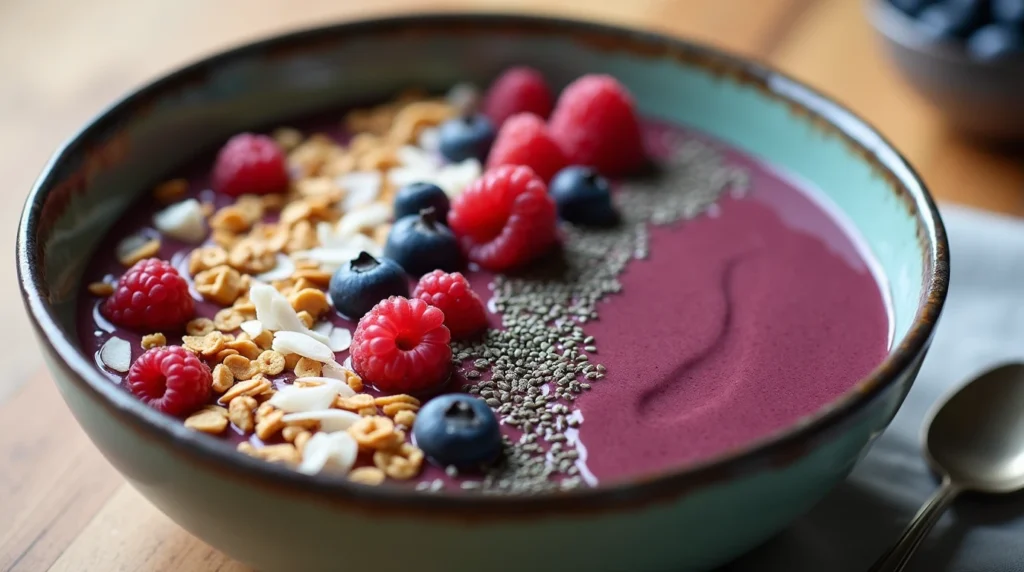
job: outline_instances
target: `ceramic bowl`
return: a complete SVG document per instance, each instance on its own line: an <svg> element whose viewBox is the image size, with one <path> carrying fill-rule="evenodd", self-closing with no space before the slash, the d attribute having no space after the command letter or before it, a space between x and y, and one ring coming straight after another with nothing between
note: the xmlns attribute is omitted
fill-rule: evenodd
<svg viewBox="0 0 1024 572"><path fill-rule="evenodd" d="M920 367L945 295L948 275L947 244L936 208L918 177L895 150L862 120L804 85L756 64L703 47L654 34L574 21L527 16L446 14L363 21L304 31L250 44L191 65L143 87L102 113L56 153L27 200L18 236L17 254L21 287L53 376L78 421L107 458L143 495L188 531L234 558L263 571L368 570L658 570L695 571L712 569L764 541L810 508L846 474L896 412ZM75 337L74 311L82 269L98 240L137 196L199 150L243 129L271 125L298 115L385 96L412 85L442 90L461 80L483 84L509 64L535 65L559 86L587 71L614 74L633 91L643 112L703 130L817 186L839 206L867 240L889 280L894 308L894 348L882 364L847 394L793 426L701 464L613 486L525 498L430 495L303 475L247 457L219 440L185 429L180 422L151 410L100 374Z"/></svg>
<svg viewBox="0 0 1024 572"><path fill-rule="evenodd" d="M982 62L970 57L961 42L947 40L939 41L931 37L911 18L884 0L868 0L869 17L881 37L888 55L913 88L940 110L952 125L967 133L989 139L1012 140L1024 138L1024 107L1020 104L1024 96L1024 57L994 62Z"/></svg>

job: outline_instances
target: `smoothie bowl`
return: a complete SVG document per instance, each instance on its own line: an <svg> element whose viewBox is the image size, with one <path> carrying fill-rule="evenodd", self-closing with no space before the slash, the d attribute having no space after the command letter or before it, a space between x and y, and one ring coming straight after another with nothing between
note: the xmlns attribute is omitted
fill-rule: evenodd
<svg viewBox="0 0 1024 572"><path fill-rule="evenodd" d="M944 233L933 203L917 176L876 132L841 107L786 77L734 57L656 35L567 20L504 15L431 15L358 22L282 36L217 55L158 80L109 108L57 153L28 199L18 237L19 275L28 308L61 394L93 441L136 488L181 526L231 556L260 570L401 569L495 569L710 570L765 540L808 509L842 478L897 411L923 359L945 295L949 267Z"/></svg>

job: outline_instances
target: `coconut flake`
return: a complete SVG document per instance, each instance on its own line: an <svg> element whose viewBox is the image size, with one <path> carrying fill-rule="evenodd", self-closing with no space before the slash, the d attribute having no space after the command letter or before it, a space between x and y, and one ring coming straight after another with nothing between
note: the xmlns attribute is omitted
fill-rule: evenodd
<svg viewBox="0 0 1024 572"><path fill-rule="evenodd" d="M294 382L301 382L315 384L335 384L337 394L347 398L353 396L357 393L345 383L337 383L340 381L344 381L344 379L323 376L325 377L304 377L296 378ZM338 365L334 362L328 362L325 367L331 363Z"/></svg>
<svg viewBox="0 0 1024 572"><path fill-rule="evenodd" d="M114 336L109 339L104 343L99 352L100 359L104 365L113 370L121 373L125 373L129 370L131 363L131 345L128 341Z"/></svg>
<svg viewBox="0 0 1024 572"><path fill-rule="evenodd" d="M379 197L383 182L383 177L379 171L369 171L367 172L353 172L338 177L336 181L346 192L342 204L344 211L348 212L373 203Z"/></svg>
<svg viewBox="0 0 1024 572"><path fill-rule="evenodd" d="M308 412L325 410L330 408L338 394L338 388L344 386L338 381L333 379L321 385L300 387L295 385L286 386L278 390L267 402L287 413Z"/></svg>
<svg viewBox="0 0 1024 572"><path fill-rule="evenodd" d="M340 236L350 236L361 233L363 230L372 229L389 221L393 213L391 205L384 202L375 202L349 212L338 221L336 228L336 234Z"/></svg>
<svg viewBox="0 0 1024 572"><path fill-rule="evenodd" d="M402 187L413 183L422 182L433 183L437 180L440 169L434 168L425 168L418 165L416 166L406 166L393 168L387 171L387 177L390 183L396 187Z"/></svg>
<svg viewBox="0 0 1024 572"><path fill-rule="evenodd" d="M347 381L348 375L351 370L350 368L346 368L336 362L333 360L323 364L321 375L325 377L343 381Z"/></svg>
<svg viewBox="0 0 1024 572"><path fill-rule="evenodd" d="M417 145L424 150L432 153L438 151L440 146L440 132L438 128L434 127L427 127L421 131L417 141Z"/></svg>
<svg viewBox="0 0 1024 572"><path fill-rule="evenodd" d="M332 323L325 321L317 322L312 329L315 332L321 335L327 336L329 338L332 331L334 327Z"/></svg>
<svg viewBox="0 0 1024 572"><path fill-rule="evenodd" d="M286 414L281 419L286 423L309 421L320 421L321 430L329 432L346 430L353 425L360 419L360 415L353 412L337 409L327 409L319 411Z"/></svg>
<svg viewBox="0 0 1024 572"><path fill-rule="evenodd" d="M306 328L284 295L271 286L255 281L250 287L249 293L250 299L256 308L256 318L262 325L264 329L275 331L289 331L304 335L325 347L329 341L327 337Z"/></svg>
<svg viewBox="0 0 1024 572"><path fill-rule="evenodd" d="M334 359L334 352L325 344L306 334L293 331L279 331L274 334L272 349L282 354L289 354L293 353L320 362L327 362Z"/></svg>
<svg viewBox="0 0 1024 572"><path fill-rule="evenodd" d="M337 431L332 433L319 432L309 439L303 449L303 458L297 470L302 473L311 475L326 471L346 473L353 467L358 453L358 444L346 431Z"/></svg>
<svg viewBox="0 0 1024 572"><path fill-rule="evenodd" d="M258 320L250 320L242 322L240 329L252 338L255 338L261 334L264 330L263 324Z"/></svg>
<svg viewBox="0 0 1024 572"><path fill-rule="evenodd" d="M329 341L328 345L333 352L342 352L348 350L352 341L352 332L346 328L336 327L328 335Z"/></svg>
<svg viewBox="0 0 1024 572"><path fill-rule="evenodd" d="M482 172L482 168L480 162L475 159L468 159L459 163L448 165L442 168L438 174L436 184L442 188L446 194L452 197L458 196L468 185L481 176Z"/></svg>
<svg viewBox="0 0 1024 572"><path fill-rule="evenodd" d="M400 147L396 152L396 156L399 162L404 166L408 168L419 169L426 171L436 171L440 166L436 158L433 154L415 146L406 145Z"/></svg>
<svg viewBox="0 0 1024 572"><path fill-rule="evenodd" d="M254 276L258 280L268 282L287 279L294 273L295 269L294 263L290 257L281 253L277 253L276 258L276 264L274 268L261 274Z"/></svg>
<svg viewBox="0 0 1024 572"><path fill-rule="evenodd" d="M163 234L182 241L195 244L202 242L207 235L206 221L201 205L196 199L191 198L169 206L156 213L153 218L154 226Z"/></svg>

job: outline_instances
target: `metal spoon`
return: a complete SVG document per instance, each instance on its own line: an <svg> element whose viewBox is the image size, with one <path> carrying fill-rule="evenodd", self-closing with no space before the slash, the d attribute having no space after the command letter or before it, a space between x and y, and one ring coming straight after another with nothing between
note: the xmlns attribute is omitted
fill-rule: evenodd
<svg viewBox="0 0 1024 572"><path fill-rule="evenodd" d="M931 467L941 478L941 486L917 513L896 544L872 566L868 572L898 572L904 569L914 552L945 510L959 494L966 491L995 494L1011 493L1024 488L1024 364L1009 364L990 370L957 391L935 410L925 433L925 455Z"/></svg>

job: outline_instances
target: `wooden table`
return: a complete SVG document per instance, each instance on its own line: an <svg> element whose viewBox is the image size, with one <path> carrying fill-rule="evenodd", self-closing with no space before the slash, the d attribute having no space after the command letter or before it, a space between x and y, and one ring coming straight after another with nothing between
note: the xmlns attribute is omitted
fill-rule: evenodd
<svg viewBox="0 0 1024 572"><path fill-rule="evenodd" d="M0 146L0 175L6 190L0 194L0 235L12 238L25 192L52 149L106 102L143 81L201 55L268 33L382 12L374 0L178 0L174 2L133 2L129 0L93 0L89 2L0 2ZM857 0L587 0L556 3L545 0L391 0L388 11L472 9L526 11L582 16L685 36L766 61L825 91L870 120L908 156L940 199L1023 216L1024 163L1008 152L984 148L958 137L900 79L883 58ZM245 570L180 529L129 487L93 447L72 418L42 367L16 289L12 248L0 248L0 265L11 270L0 286L0 321L9 327L2 333L9 376L0 381L0 540L0 571Z"/></svg>

